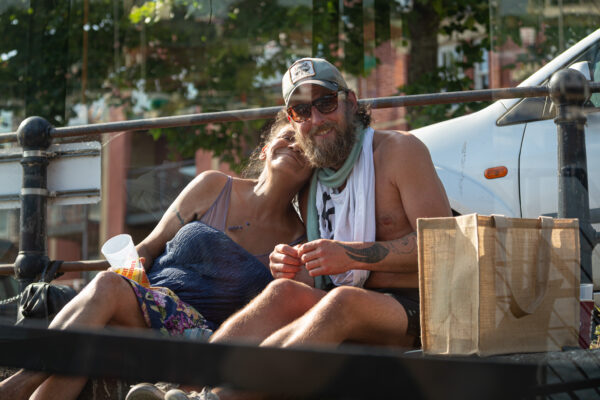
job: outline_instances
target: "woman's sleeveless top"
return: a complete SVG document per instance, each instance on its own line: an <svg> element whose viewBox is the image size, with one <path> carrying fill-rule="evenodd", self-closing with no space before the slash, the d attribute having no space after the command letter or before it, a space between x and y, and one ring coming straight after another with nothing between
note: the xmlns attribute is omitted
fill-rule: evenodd
<svg viewBox="0 0 600 400"><path fill-rule="evenodd" d="M267 266L269 254L254 256L229 238L224 232L232 182L231 176L215 202L203 216L201 220L188 223L179 230L173 239L166 244L164 252L154 262L148 274L151 285L167 287L175 292L181 300L192 306L204 316L212 329L216 329L225 319L244 306L253 298L260 293L273 278ZM303 236L295 241L303 240ZM266 263L258 259L266 259Z"/></svg>
<svg viewBox="0 0 600 400"><path fill-rule="evenodd" d="M214 228L223 232L226 232L226 218L227 218L230 201L233 178L228 175L228 179L224 187L214 202L199 220L200 221ZM254 255L260 261L265 265L269 266L269 253ZM306 235L303 234L288 245L293 246L306 240Z"/></svg>

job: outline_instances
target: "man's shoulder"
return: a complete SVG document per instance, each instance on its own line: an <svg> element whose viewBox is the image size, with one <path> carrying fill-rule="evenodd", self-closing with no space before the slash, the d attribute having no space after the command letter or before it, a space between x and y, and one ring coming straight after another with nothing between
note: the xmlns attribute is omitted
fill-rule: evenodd
<svg viewBox="0 0 600 400"><path fill-rule="evenodd" d="M423 142L415 136L409 132L403 131L381 130L376 130L374 133L373 144L373 151L377 158L382 157L386 159L389 157L394 158L411 156L421 157L429 153Z"/></svg>

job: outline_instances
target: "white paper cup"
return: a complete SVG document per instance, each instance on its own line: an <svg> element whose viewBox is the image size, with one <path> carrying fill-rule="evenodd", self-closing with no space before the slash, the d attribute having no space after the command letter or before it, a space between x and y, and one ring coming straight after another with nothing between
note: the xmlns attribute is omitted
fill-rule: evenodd
<svg viewBox="0 0 600 400"><path fill-rule="evenodd" d="M130 235L126 234L121 234L111 238L102 246L101 251L112 267L127 267L132 263L130 262L139 258L132 239Z"/></svg>

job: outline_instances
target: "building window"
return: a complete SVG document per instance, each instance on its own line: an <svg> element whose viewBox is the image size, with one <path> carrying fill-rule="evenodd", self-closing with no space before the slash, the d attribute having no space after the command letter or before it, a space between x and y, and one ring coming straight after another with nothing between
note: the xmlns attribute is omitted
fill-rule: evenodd
<svg viewBox="0 0 600 400"><path fill-rule="evenodd" d="M474 69L474 89L487 89L490 87L489 80L489 54L488 50L484 50L483 55L483 62L475 64Z"/></svg>

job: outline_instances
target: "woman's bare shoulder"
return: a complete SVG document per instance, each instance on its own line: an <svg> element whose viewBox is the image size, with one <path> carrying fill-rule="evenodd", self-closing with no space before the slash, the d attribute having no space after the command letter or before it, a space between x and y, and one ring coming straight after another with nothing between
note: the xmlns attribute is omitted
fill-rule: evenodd
<svg viewBox="0 0 600 400"><path fill-rule="evenodd" d="M182 208L194 213L205 211L216 198L227 182L229 176L219 171L208 170L198 174L184 189L181 193L177 202Z"/></svg>
<svg viewBox="0 0 600 400"><path fill-rule="evenodd" d="M207 191L215 190L224 186L229 176L221 171L211 170L207 170L209 171L204 171L196 176L190 183L188 186L190 189L196 191L196 190Z"/></svg>

